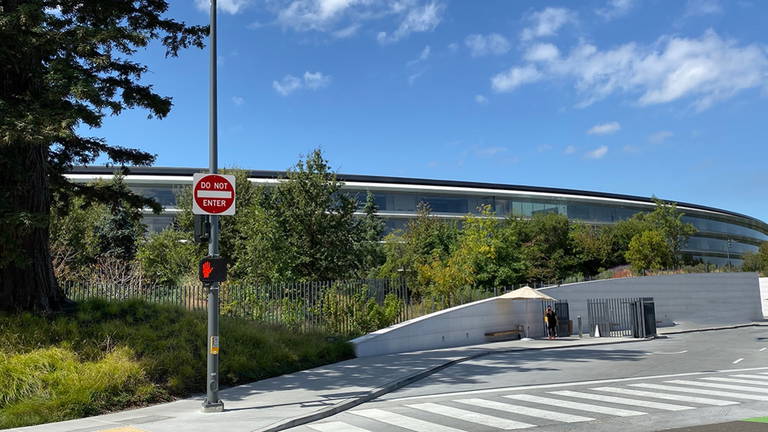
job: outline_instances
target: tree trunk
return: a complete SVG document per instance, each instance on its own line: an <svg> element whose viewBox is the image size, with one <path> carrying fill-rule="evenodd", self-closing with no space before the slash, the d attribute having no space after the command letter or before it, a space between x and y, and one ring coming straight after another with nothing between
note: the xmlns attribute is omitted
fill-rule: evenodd
<svg viewBox="0 0 768 432"><path fill-rule="evenodd" d="M4 146L3 163L4 172L8 174L5 186L8 190L3 195L9 202L4 203L13 215L22 215L17 221L2 228L11 230L10 243L1 246L16 248L8 252L15 258L0 267L0 310L11 311L24 310L48 313L61 310L68 302L58 285L54 277L49 247L50 194L46 167L47 146L43 144L23 144Z"/></svg>

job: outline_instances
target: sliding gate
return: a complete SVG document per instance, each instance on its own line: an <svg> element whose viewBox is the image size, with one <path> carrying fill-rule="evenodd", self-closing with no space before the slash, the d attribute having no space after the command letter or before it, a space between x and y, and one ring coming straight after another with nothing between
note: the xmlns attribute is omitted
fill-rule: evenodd
<svg viewBox="0 0 768 432"><path fill-rule="evenodd" d="M594 337L630 337L641 338L656 335L655 306L653 298L649 297L641 298L615 298L587 299L589 334Z"/></svg>

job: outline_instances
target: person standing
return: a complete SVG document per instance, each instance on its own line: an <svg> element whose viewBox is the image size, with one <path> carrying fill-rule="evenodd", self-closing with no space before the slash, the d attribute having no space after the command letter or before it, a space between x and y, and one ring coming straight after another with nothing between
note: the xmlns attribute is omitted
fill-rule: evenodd
<svg viewBox="0 0 768 432"><path fill-rule="evenodd" d="M558 320L557 314L552 308L551 306L547 306L544 319L547 327L548 340L554 340L556 337L556 331Z"/></svg>

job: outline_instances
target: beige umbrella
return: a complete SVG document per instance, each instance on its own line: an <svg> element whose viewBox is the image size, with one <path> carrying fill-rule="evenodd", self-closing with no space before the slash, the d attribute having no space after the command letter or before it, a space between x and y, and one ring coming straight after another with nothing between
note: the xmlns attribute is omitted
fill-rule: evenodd
<svg viewBox="0 0 768 432"><path fill-rule="evenodd" d="M537 299L542 300L556 300L556 299L530 287L531 286L525 286L523 287L502 295L498 298L504 299L523 300Z"/></svg>

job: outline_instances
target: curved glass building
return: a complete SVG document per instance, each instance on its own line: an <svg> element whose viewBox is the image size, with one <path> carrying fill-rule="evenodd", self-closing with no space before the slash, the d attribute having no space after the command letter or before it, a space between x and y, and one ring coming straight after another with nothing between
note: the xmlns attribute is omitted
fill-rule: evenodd
<svg viewBox="0 0 768 432"><path fill-rule="evenodd" d="M364 202L368 190L374 194L376 202L389 230L403 227L409 219L415 217L418 202L427 202L436 216L444 218L460 218L468 213L476 213L480 205L489 205L500 218L512 215L525 218L540 213L559 213L571 219L593 224L610 224L630 217L639 212L652 210L655 205L650 198L598 192L553 188L470 182L339 174L338 178L345 183L345 189ZM696 259L721 266L730 263L740 266L744 252L755 252L762 241L768 241L768 224L758 219L730 211L688 203L678 202L678 207L684 214L684 221L692 224L699 230L688 242L683 252ZM155 198L164 208L163 214L157 215L149 213L145 215L145 222L152 231L159 231L170 225L178 210L176 199L178 190L191 185L193 173L206 171L205 169L148 167L150 168L133 168L124 180L132 190L144 196ZM81 167L71 171L67 176L73 182L88 182L112 178L113 168L101 167ZM249 179L256 183L273 183L285 173L275 171L249 171Z"/></svg>

